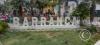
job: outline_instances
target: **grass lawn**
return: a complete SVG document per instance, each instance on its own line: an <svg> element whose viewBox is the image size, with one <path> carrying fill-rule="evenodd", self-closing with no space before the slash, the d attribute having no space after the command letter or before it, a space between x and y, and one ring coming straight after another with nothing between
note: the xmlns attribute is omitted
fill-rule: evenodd
<svg viewBox="0 0 100 45"><path fill-rule="evenodd" d="M79 32L77 31L47 31L43 32L45 31L41 32L37 32L33 31L34 32L7 32L1 36L0 35L0 40L3 44L4 45L93 45L95 43L94 38L91 38L89 41L85 42L81 40L79 36Z"/></svg>

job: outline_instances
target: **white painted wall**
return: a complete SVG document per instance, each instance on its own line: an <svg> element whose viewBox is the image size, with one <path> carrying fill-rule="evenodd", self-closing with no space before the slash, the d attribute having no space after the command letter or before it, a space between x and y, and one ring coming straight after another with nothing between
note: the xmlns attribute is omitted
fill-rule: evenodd
<svg viewBox="0 0 100 45"><path fill-rule="evenodd" d="M71 14L77 6L77 5L75 1L70 1L68 2L69 10L68 8L69 14L70 16Z"/></svg>
<svg viewBox="0 0 100 45"><path fill-rule="evenodd" d="M63 4L62 3L60 7L62 8L60 10L61 14L59 15L63 16L65 12L65 1Z"/></svg>
<svg viewBox="0 0 100 45"><path fill-rule="evenodd" d="M100 10L100 4L96 4L96 10Z"/></svg>

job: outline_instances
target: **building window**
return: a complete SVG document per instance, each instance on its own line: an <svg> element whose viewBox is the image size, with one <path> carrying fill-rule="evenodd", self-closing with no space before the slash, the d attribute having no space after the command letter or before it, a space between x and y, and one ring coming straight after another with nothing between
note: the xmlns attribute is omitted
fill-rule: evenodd
<svg viewBox="0 0 100 45"><path fill-rule="evenodd" d="M96 10L96 15L94 16L99 16L100 18L100 10Z"/></svg>

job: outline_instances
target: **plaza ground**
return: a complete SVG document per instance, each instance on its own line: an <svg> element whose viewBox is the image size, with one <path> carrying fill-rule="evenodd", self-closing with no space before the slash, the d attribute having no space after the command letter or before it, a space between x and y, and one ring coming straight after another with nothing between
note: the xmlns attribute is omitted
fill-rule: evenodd
<svg viewBox="0 0 100 45"><path fill-rule="evenodd" d="M100 35L99 37L100 34L96 34L92 35L91 39L90 40L85 42L80 39L79 35L79 31L68 30L66 31L38 31L24 32L7 32L3 34L0 36L0 40L3 44L4 45L93 45L99 38L100 40Z"/></svg>

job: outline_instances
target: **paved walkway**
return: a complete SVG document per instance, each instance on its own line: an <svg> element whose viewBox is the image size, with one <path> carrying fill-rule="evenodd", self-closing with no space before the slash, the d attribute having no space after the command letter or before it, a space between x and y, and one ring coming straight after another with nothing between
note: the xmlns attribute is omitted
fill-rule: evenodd
<svg viewBox="0 0 100 45"><path fill-rule="evenodd" d="M100 45L100 40L98 41L93 45Z"/></svg>

